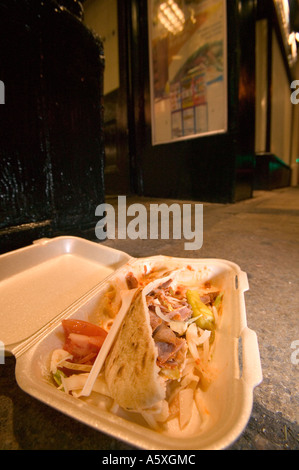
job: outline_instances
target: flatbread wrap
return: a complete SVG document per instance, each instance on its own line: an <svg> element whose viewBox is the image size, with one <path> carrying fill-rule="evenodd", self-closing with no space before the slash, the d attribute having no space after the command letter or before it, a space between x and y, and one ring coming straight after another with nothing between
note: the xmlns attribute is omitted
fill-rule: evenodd
<svg viewBox="0 0 299 470"><path fill-rule="evenodd" d="M164 381L159 378L159 368L157 364L157 350L153 340L149 317L146 313L147 309L144 291L140 288L120 328L115 344L106 361L105 368L105 378L111 395L121 407L132 410L138 410L150 407L159 401L165 398L166 391Z"/></svg>
<svg viewBox="0 0 299 470"><path fill-rule="evenodd" d="M213 286L210 281L204 281L200 271L188 266L170 271L165 269L141 273L128 272L124 280L109 285L99 304L100 313L93 315L94 323L75 319L66 319L62 321L64 340L62 347L53 351L50 358L50 379L60 390L77 398L89 400L114 413L125 411L131 413L139 413L152 428L159 428L174 418L178 418L180 430L186 427L197 410L201 420L210 414L205 402L205 391L217 373L213 367L211 359L222 313L222 293L219 285ZM95 378L90 396L83 395L84 388L92 373L97 359L111 327L120 311L120 300L123 293L133 292L133 296L129 295L125 308L125 315L104 359L103 367Z"/></svg>
<svg viewBox="0 0 299 470"><path fill-rule="evenodd" d="M161 279L158 279L139 289L123 322L105 363L105 379L111 396L119 406L127 410L143 413L153 411L157 417L159 411L167 406L168 412L163 414L165 420L180 408L174 404L179 401L178 392L191 385L192 395L200 381L207 384L207 377L204 377L204 368L207 364L210 347L213 342L219 310L219 301L222 296L219 290L207 284L199 290L198 272L186 269L180 269Z"/></svg>

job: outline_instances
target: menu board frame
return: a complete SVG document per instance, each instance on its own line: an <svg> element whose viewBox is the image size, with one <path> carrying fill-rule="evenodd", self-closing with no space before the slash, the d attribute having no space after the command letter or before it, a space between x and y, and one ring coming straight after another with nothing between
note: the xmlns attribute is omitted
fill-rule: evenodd
<svg viewBox="0 0 299 470"><path fill-rule="evenodd" d="M227 23L226 0L176 0L148 0L148 10L150 78L151 119L152 129L152 145L167 143L227 132L228 123L227 96L228 92L227 79ZM178 30L168 30L161 14L162 7L181 16L181 26L177 20Z"/></svg>

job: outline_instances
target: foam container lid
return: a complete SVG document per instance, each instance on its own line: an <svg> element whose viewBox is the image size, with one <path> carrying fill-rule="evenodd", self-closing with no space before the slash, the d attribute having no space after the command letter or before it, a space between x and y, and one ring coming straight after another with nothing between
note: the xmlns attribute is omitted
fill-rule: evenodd
<svg viewBox="0 0 299 470"><path fill-rule="evenodd" d="M63 236L50 239L41 239L26 247L0 255L0 296L1 300L0 319L1 328L0 339L5 345L7 351L11 351L16 344L30 337L55 318L74 302L78 300L104 279L108 278L117 269L128 261L131 257L125 253L78 237L67 237Z"/></svg>
<svg viewBox="0 0 299 470"><path fill-rule="evenodd" d="M141 449L155 450L164 449L224 449L237 439L247 424L252 410L254 388L263 380L256 333L247 326L244 294L249 288L246 273L230 261L214 259L188 259L168 257L161 255L140 259L133 258L125 253L81 238L64 236L38 240L31 245L0 256L0 293L1 299L0 322L0 340L4 343L6 352L16 356L16 380L21 389L50 406L96 429ZM96 406L89 400L79 400L58 390L48 379L47 375L50 352L61 346L62 331L61 320L66 317L90 320L97 310L101 298L111 278L125 276L128 270L141 273L145 265L149 268L162 266L175 267L192 266L201 273L202 281L211 280L225 292L222 317L213 358L215 365L220 372L206 393L206 405L209 410L209 418L203 422L194 417L182 432L174 419L162 432L150 429L144 421L135 414L122 411L112 412L105 406Z"/></svg>

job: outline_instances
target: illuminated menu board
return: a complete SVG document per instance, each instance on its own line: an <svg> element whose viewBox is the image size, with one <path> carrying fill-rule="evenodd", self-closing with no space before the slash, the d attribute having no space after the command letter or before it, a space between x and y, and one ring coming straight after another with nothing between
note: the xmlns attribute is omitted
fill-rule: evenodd
<svg viewBox="0 0 299 470"><path fill-rule="evenodd" d="M180 1L168 0L163 1L155 0L149 0L149 29L150 61L151 102L152 124L152 145L203 136L209 134L227 132L227 75L226 2L222 0Z"/></svg>

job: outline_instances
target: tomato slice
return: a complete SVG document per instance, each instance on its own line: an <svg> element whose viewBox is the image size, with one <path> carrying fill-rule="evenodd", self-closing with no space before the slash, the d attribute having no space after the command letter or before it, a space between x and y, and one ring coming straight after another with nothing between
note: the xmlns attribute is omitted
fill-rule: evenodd
<svg viewBox="0 0 299 470"><path fill-rule="evenodd" d="M91 336L106 337L108 333L102 328L89 322L81 320L71 319L65 319L61 321L66 337L68 337L70 333L83 334L81 335Z"/></svg>
<svg viewBox="0 0 299 470"><path fill-rule="evenodd" d="M83 358L92 354L97 355L103 344L108 333L102 328L86 321L69 319L64 319L62 323L65 335L65 342L63 348L73 355L75 360L79 358Z"/></svg>
<svg viewBox="0 0 299 470"><path fill-rule="evenodd" d="M64 349L66 350L76 358L80 357L81 358L86 356L92 353L98 354L98 353L102 346L105 339L103 336L88 336L74 333L70 333L70 335L65 339Z"/></svg>

